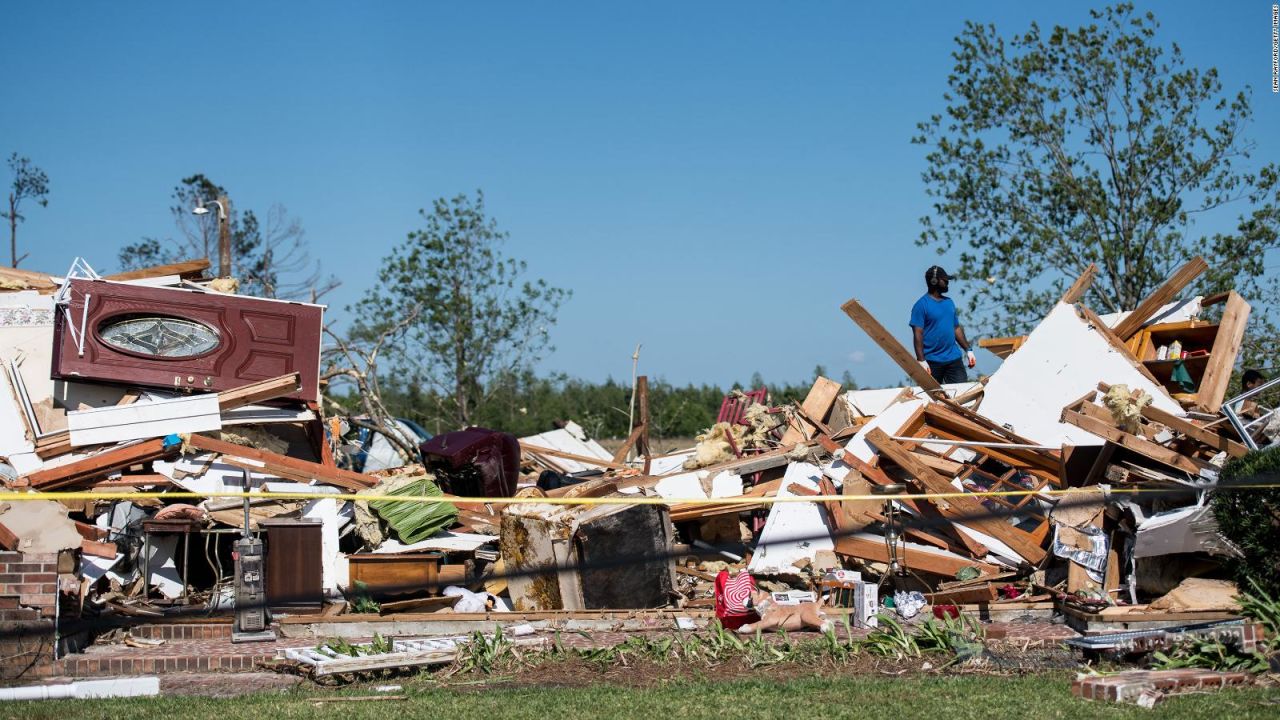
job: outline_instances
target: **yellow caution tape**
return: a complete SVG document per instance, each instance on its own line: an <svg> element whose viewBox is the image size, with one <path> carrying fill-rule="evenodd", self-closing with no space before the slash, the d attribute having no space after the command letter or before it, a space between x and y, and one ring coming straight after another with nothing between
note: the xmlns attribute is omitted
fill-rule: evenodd
<svg viewBox="0 0 1280 720"><path fill-rule="evenodd" d="M53 491L46 492L32 491L0 494L0 501L53 500L125 500L154 498L177 499L246 498L261 500L339 500L502 505L694 505L752 505L794 502L817 502L907 500L941 500L961 498L1018 497L1030 495L1057 496L1080 493L1065 489L897 494L765 496L758 497L738 496L711 498L610 497L573 498L561 497L490 498L486 497L447 497L420 495L350 494L307 492L286 492L236 491L201 493L184 491L118 492ZM1172 493L1180 490L1163 488L1112 488L1107 491L1111 494ZM1280 484L1251 484L1208 488L1219 490L1268 489L1280 488ZM1198 489L1187 487L1184 492L1193 492Z"/></svg>

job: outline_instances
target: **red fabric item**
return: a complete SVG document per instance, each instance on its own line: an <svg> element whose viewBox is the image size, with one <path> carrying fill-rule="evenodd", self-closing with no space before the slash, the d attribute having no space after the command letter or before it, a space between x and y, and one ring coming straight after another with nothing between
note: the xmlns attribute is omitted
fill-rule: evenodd
<svg viewBox="0 0 1280 720"><path fill-rule="evenodd" d="M731 577L727 570L722 570L717 574L714 585L715 591L715 613L722 626L731 630L736 629L742 625L759 619L755 612L747 609L746 603L755 588L754 579L745 570Z"/></svg>

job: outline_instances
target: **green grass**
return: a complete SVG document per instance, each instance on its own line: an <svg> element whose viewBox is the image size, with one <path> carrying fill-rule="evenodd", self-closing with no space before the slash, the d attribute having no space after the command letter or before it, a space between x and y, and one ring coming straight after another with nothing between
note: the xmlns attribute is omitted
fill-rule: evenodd
<svg viewBox="0 0 1280 720"><path fill-rule="evenodd" d="M77 718L215 718L219 720L313 718L400 720L416 717L489 720L550 719L564 717L691 719L743 717L818 718L841 717L948 720L1031 717L1038 720L1096 718L1153 718L1152 711L1132 706L1079 700L1071 697L1069 674L1015 677L979 676L855 676L836 678L799 677L784 684L766 681L698 682L676 680L656 688L643 690L604 685L581 688L479 688L466 691L405 687L406 701L313 703L312 698L336 695L368 695L370 690L353 688L328 692L311 689L296 692L253 695L236 699L174 698L6 703L0 707L0 717L70 720ZM1280 712L1280 689L1251 689L1169 698L1154 712L1161 718L1275 718Z"/></svg>

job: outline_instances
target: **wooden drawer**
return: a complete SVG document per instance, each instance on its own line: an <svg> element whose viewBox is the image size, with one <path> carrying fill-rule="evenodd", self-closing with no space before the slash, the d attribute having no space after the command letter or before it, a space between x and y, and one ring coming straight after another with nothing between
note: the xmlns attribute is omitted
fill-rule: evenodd
<svg viewBox="0 0 1280 720"><path fill-rule="evenodd" d="M439 574L444 555L438 553L421 553L387 554L360 553L348 555L349 575L352 591L358 582L363 583L372 598L424 593L439 594Z"/></svg>

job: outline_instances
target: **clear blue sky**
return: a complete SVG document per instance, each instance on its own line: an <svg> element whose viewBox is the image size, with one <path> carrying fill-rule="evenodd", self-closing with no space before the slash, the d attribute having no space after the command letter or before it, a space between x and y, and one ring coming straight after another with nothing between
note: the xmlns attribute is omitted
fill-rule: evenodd
<svg viewBox="0 0 1280 720"><path fill-rule="evenodd" d="M1083 21L1089 5L1072 3L658 3L226 2L196 10L181 3L9 3L0 30L0 153L26 154L51 176L49 208L30 208L19 236L30 268L62 273L75 255L112 270L117 248L145 236L172 236L169 191L184 176L201 171L228 188L237 207L262 211L279 202L304 223L314 256L345 283L326 299L337 318L374 280L380 258L420 223L416 212L437 197L484 188L490 213L511 236L509 252L528 260L531 273L574 291L553 334L558 349L541 367L591 379L629 376L632 348L643 342L641 371L679 383L744 381L756 370L772 383L804 379L818 363L836 377L847 368L862 385L895 384L903 375L837 308L855 295L904 340L909 306L922 290L922 272L936 257L912 243L928 203L919 178L925 151L909 143L916 122L941 109L953 42L965 19L994 23L1006 33ZM1280 97L1270 92L1270 2L1148 4L1194 65L1219 67L1226 87L1254 86L1256 157L1280 158Z"/></svg>

